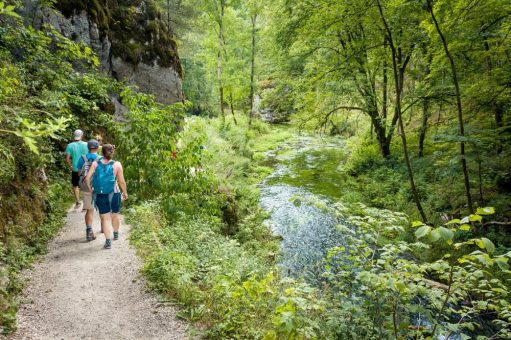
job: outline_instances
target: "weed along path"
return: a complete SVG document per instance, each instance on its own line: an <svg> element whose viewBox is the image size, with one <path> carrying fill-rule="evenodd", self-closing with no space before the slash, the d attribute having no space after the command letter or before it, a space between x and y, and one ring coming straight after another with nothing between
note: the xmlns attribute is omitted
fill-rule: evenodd
<svg viewBox="0 0 511 340"><path fill-rule="evenodd" d="M26 274L30 280L24 292L22 305L18 314L18 329L10 338L15 339L186 339L186 324L176 318L176 309L171 306L159 303L157 297L148 292L144 281L139 274L140 262L128 242L129 226L122 223L121 228L120 239L114 242L111 250L103 250L104 236L96 232L100 229L98 214L94 219L94 230L98 239L89 243L85 242L84 213L70 209L67 216L66 224L60 233L49 245L49 251L42 261Z"/></svg>

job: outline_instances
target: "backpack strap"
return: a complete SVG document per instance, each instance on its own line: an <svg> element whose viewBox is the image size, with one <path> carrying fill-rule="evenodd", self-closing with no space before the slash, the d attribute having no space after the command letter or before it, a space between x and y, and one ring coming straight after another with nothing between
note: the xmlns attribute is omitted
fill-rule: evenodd
<svg viewBox="0 0 511 340"><path fill-rule="evenodd" d="M104 163L101 161L105 158L103 157L99 157L99 155L97 159L96 157L96 162L97 160L98 164L101 164L105 166L116 162L115 160L111 160L106 163Z"/></svg>

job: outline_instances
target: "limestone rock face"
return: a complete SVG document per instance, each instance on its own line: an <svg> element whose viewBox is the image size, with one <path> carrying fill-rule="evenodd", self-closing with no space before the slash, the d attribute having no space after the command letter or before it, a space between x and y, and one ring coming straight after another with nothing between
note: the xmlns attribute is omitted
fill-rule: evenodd
<svg viewBox="0 0 511 340"><path fill-rule="evenodd" d="M152 66L142 62L135 66L128 64L118 57L113 57L111 64L112 74L119 79L125 79L129 82L137 85L146 92L154 94L157 101L166 104L171 104L176 102L182 100L181 78L177 72L171 68L162 67L155 63Z"/></svg>
<svg viewBox="0 0 511 340"><path fill-rule="evenodd" d="M112 23L105 19L100 22L91 13L87 7L80 7L62 11L38 6L36 0L26 0L24 18L36 28L40 28L44 24L49 24L56 28L62 35L74 41L85 43L92 48L97 55L100 62L100 70L121 81L125 80L130 84L136 85L140 91L154 95L156 100L164 104L171 104L183 100L182 86L181 67L175 44L172 38L172 33L167 31L165 26L153 8L148 7L148 1L140 1L137 11L138 16L134 20L151 24L152 31L143 27L137 27L137 32L130 32L126 27L116 27L120 22L112 16L123 16L122 3L110 12ZM59 0L55 6L59 8ZM111 11L107 7L104 11Z"/></svg>

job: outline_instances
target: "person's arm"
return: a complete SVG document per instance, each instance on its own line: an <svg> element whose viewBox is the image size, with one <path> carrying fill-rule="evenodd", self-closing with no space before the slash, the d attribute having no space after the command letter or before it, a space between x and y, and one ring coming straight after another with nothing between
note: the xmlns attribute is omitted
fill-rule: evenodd
<svg viewBox="0 0 511 340"><path fill-rule="evenodd" d="M118 183L120 187L122 193L122 197L125 201L128 198L127 187L123 174L123 169L121 164L119 162L119 168L117 176Z"/></svg>
<svg viewBox="0 0 511 340"><path fill-rule="evenodd" d="M69 144L66 148L66 152L65 150L66 156L66 161L71 169L72 169L71 155L70 152L70 147Z"/></svg>
<svg viewBox="0 0 511 340"><path fill-rule="evenodd" d="M89 192L92 192L93 190L91 184L91 179L95 171L97 164L95 160L90 167L90 168L85 179L86 184L89 189Z"/></svg>

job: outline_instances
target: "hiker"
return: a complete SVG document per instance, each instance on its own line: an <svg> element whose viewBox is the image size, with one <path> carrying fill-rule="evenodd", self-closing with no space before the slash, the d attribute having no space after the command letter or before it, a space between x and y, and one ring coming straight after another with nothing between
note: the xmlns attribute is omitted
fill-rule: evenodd
<svg viewBox="0 0 511 340"><path fill-rule="evenodd" d="M83 131L79 129L74 131L74 142L68 144L65 151L66 157L66 161L70 167L72 171L71 178L72 187L72 191L75 197L75 204L74 209L78 209L81 205L80 198L79 179L78 170L79 172L78 163L80 158L88 152L87 143L82 141Z"/></svg>
<svg viewBox="0 0 511 340"><path fill-rule="evenodd" d="M92 241L96 239L96 238L93 232L92 227L94 211L92 193L86 183L85 179L92 165L98 156L99 142L93 139L87 142L88 153L80 158L78 163L79 175L79 187L83 194L83 210L86 210L85 218L86 230L86 241ZM103 230L103 226L101 229Z"/></svg>
<svg viewBox="0 0 511 340"><path fill-rule="evenodd" d="M100 134L97 134L94 139L98 141L99 145L98 151L98 155L101 155L102 153L103 138L102 137Z"/></svg>
<svg viewBox="0 0 511 340"><path fill-rule="evenodd" d="M85 180L89 188L93 193L95 204L99 211L102 225L106 240L103 248L110 249L112 245L112 226L113 228L113 240L117 240L119 236L119 230L120 224L119 215L121 204L121 199L125 201L128 197L126 183L123 174L123 169L121 163L113 160L114 147L109 144L104 144L102 149L103 157L98 158L91 166Z"/></svg>

